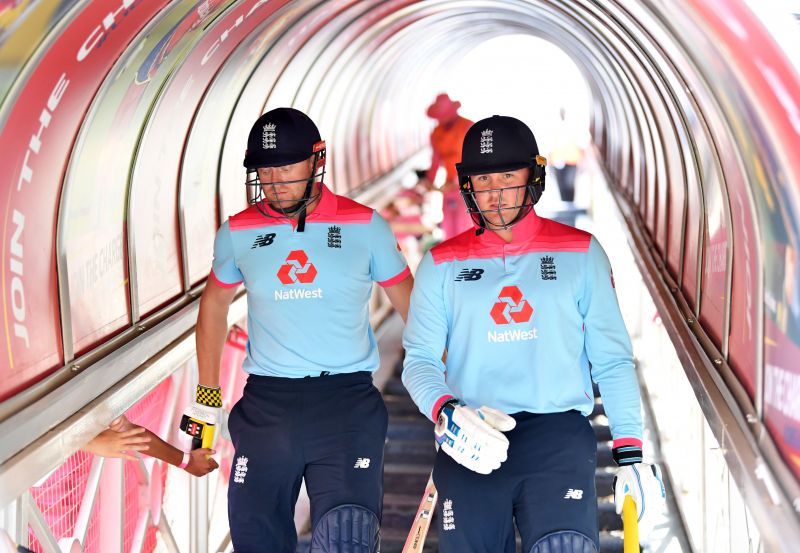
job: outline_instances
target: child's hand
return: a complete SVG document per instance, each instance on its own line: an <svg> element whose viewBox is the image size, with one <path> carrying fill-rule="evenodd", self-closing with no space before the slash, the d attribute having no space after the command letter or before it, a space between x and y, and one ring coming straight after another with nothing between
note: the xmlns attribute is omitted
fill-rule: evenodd
<svg viewBox="0 0 800 553"><path fill-rule="evenodd" d="M116 432L123 432L131 430L139 427L126 418L125 415L121 415L112 421L109 425L110 429Z"/></svg>
<svg viewBox="0 0 800 553"><path fill-rule="evenodd" d="M214 450L201 448L190 451L190 459L188 465L184 470L195 476L204 476L219 467L217 463L213 458L209 457L217 452Z"/></svg>
<svg viewBox="0 0 800 553"><path fill-rule="evenodd" d="M149 448L150 436L144 435L145 429L131 424L131 429L123 431L118 431L111 429L105 430L99 434L84 447L84 450L97 455L114 458L121 458L134 461L138 458L132 453L137 452L146 452Z"/></svg>

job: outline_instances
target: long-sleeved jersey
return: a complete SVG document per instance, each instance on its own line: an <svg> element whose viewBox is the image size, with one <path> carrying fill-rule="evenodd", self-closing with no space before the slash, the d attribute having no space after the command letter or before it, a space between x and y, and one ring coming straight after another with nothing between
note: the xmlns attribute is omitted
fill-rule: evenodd
<svg viewBox="0 0 800 553"><path fill-rule="evenodd" d="M319 205L307 216L305 232L295 232L295 222L264 206L272 216L267 218L255 206L231 217L217 232L210 280L225 288L243 283L247 291L249 339L243 369L251 374L295 378L319 375L323 372L342 373L377 370L379 363L377 343L369 322L369 302L373 280L385 287L393 285L411 275L387 222L372 209L335 194L323 186Z"/></svg>
<svg viewBox="0 0 800 553"><path fill-rule="evenodd" d="M551 413L577 410L588 416L593 408L592 378L599 384L615 445L641 445L640 397L629 338L621 316L608 257L592 234L540 217L533 211L513 227L513 240L509 244L490 230L477 236L474 228L440 244L425 255L417 272L404 339L406 354L402 379L421 412L434 420L441 403L454 396L474 407L485 405L509 412ZM440 359L447 348L446 366Z"/></svg>

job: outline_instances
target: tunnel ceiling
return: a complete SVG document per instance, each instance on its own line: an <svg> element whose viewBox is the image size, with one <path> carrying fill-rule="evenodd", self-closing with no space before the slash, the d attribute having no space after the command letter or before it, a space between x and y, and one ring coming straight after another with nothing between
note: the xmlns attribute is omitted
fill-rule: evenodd
<svg viewBox="0 0 800 553"><path fill-rule="evenodd" d="M647 241L649 253L690 325L694 323L701 350L720 368L719 375L739 410L761 421L746 438L755 447L779 450L769 462L788 497L797 497L796 475L800 475L800 407L785 398L800 389L800 286L798 282L798 227L800 203L800 79L788 59L741 0L611 1L280 1L22 1L0 4L0 98L3 241L2 280L4 338L0 347L0 419L9 419L182 305L206 279L217 224L246 206L240 165L249 124L268 108L289 104L305 111L319 124L330 150L329 181L337 192L356 194L418 152L427 142L427 129L418 118L437 91L427 86L446 66L483 41L506 34L531 34L555 43L575 60L593 91L592 134L609 180L625 212ZM16 443L17 451L38 435L29 432ZM535 67L520 68L544 80Z"/></svg>

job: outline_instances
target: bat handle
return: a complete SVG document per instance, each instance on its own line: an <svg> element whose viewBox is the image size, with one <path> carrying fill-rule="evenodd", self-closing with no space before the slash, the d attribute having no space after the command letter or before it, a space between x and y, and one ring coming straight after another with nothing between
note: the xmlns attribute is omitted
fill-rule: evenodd
<svg viewBox="0 0 800 553"><path fill-rule="evenodd" d="M640 553L640 548L638 528L638 519L636 506L634 501L630 495L626 495L624 499L622 516L623 520L624 542L624 553Z"/></svg>

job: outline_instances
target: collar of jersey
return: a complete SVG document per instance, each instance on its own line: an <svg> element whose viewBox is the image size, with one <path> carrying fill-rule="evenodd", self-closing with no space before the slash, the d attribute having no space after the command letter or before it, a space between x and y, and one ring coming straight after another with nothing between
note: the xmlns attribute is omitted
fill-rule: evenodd
<svg viewBox="0 0 800 553"><path fill-rule="evenodd" d="M336 215L337 211L337 204L336 195L328 189L326 185L322 183L320 192L321 197L319 202L312 212L307 214L306 221L312 221L317 218L328 216ZM290 223L296 227L297 221L287 217L281 213L271 208L266 201L262 207L266 208L267 212L270 216Z"/></svg>
<svg viewBox="0 0 800 553"><path fill-rule="evenodd" d="M539 233L544 223L544 219L537 214L533 208L530 213L519 222L512 227L512 241L508 243L496 233L488 229L478 237L479 241L486 244L506 245L519 244L529 242L535 239Z"/></svg>

